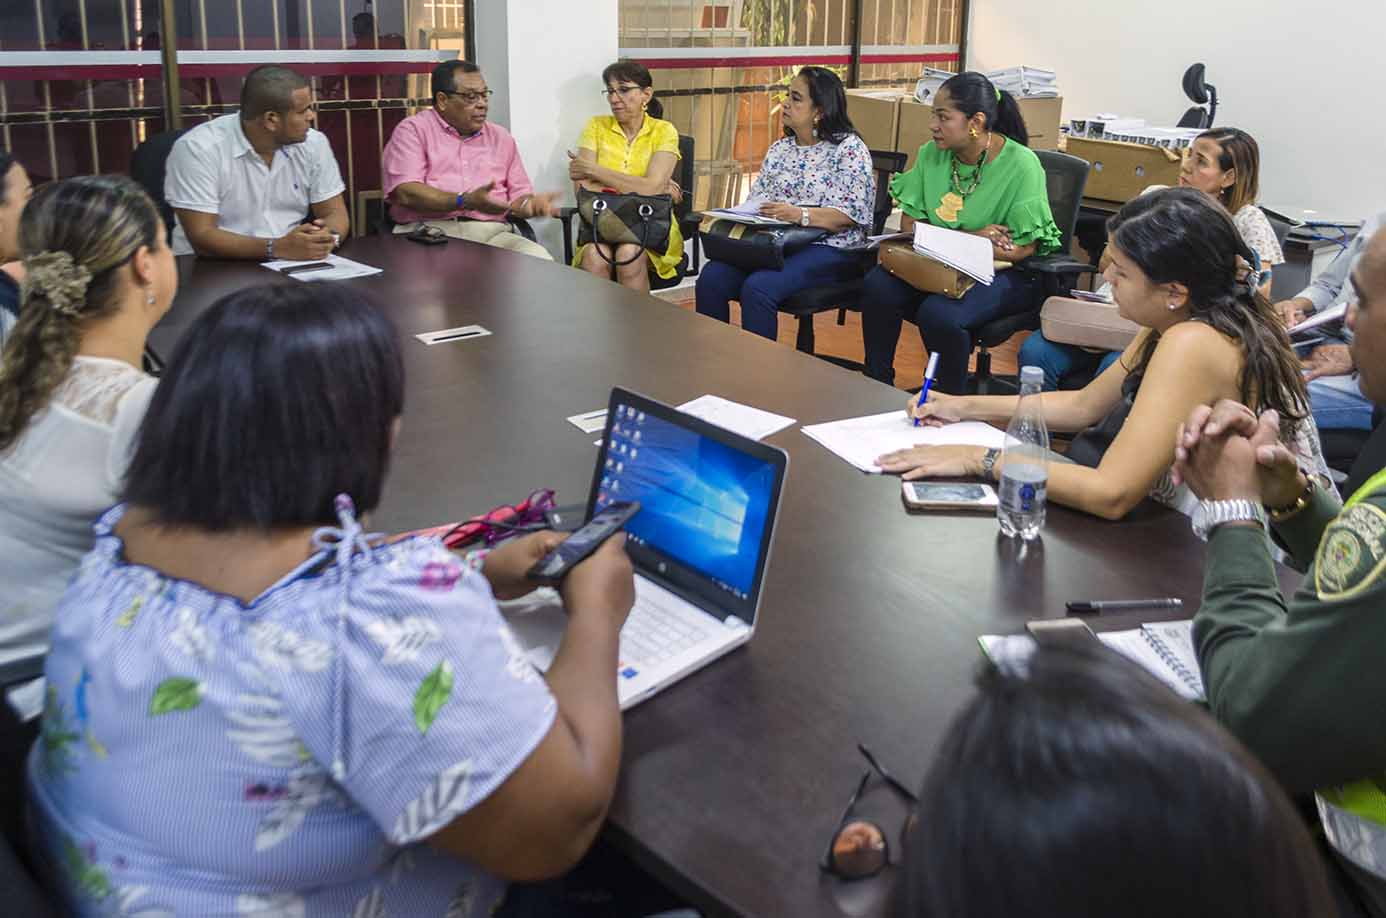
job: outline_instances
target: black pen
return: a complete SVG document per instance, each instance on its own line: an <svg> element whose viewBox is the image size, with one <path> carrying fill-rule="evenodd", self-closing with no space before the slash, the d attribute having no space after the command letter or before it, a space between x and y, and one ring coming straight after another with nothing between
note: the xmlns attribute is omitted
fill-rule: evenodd
<svg viewBox="0 0 1386 918"><path fill-rule="evenodd" d="M1067 614L1099 614L1105 612L1116 612L1147 608L1162 609L1182 609L1182 600L1178 598L1153 598L1147 599L1097 601L1070 601L1066 603Z"/></svg>

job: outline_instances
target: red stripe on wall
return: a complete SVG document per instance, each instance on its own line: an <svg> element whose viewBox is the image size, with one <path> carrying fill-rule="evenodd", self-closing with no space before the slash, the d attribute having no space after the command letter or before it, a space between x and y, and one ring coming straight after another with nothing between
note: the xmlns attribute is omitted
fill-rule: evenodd
<svg viewBox="0 0 1386 918"><path fill-rule="evenodd" d="M137 65L69 65L26 67L0 67L0 79L55 81L161 79L160 65ZM405 62L296 63L292 68L306 76L318 75L381 76L431 72L437 62ZM184 64L179 67L180 79L244 76L261 62L249 61L244 63L210 64Z"/></svg>
<svg viewBox="0 0 1386 918"><path fill-rule="evenodd" d="M791 66L799 64L840 65L850 63L850 55L840 54L815 55L807 53L790 55L778 55L721 57L689 59L685 58L639 58L639 62L651 69L666 69L671 70L733 67L744 68L780 66ZM958 52L937 52L921 54L864 54L861 59L862 64L911 63L950 63L959 61Z"/></svg>

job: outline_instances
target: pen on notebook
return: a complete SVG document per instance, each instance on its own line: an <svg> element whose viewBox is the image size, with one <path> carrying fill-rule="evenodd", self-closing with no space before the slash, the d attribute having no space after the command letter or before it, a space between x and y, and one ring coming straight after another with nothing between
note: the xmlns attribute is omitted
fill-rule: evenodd
<svg viewBox="0 0 1386 918"><path fill-rule="evenodd" d="M934 351L930 356L924 376L918 404L921 408L926 403L929 392L935 377L940 352ZM914 427L919 427L920 421L917 416L913 420Z"/></svg>
<svg viewBox="0 0 1386 918"><path fill-rule="evenodd" d="M1101 601L1097 600L1086 601L1082 600L1066 602L1066 609L1069 614L1096 614L1149 608L1160 609L1182 609L1183 601L1178 598L1152 598L1150 599L1118 600Z"/></svg>

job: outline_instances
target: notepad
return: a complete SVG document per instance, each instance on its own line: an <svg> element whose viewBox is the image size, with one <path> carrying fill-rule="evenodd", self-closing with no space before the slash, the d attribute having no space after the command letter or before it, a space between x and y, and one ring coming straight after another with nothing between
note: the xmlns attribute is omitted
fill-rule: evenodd
<svg viewBox="0 0 1386 918"><path fill-rule="evenodd" d="M968 445L1002 449L1007 441L1005 432L982 422L961 422L938 427L923 425L915 427L902 409L880 414L802 427L802 432L860 470L871 473L881 473L875 461L884 454L920 445Z"/></svg>
<svg viewBox="0 0 1386 918"><path fill-rule="evenodd" d="M995 270L992 245L987 238L960 231L934 226L923 221L915 222L913 247L918 252L966 274L981 283L990 285L994 278Z"/></svg>
<svg viewBox="0 0 1386 918"><path fill-rule="evenodd" d="M717 426L754 440L759 440L794 424L795 419L779 415L709 394L677 406L679 410L699 418Z"/></svg>
<svg viewBox="0 0 1386 918"><path fill-rule="evenodd" d="M330 280L342 280L375 275L382 273L383 269L355 261L330 253L322 259L306 261L278 260L261 263L263 267L287 275L296 280L307 282ZM321 263L328 267L295 271L296 268L306 268Z"/></svg>
<svg viewBox="0 0 1386 918"><path fill-rule="evenodd" d="M1292 336L1299 335L1319 327L1346 318L1347 304L1343 303L1315 313L1305 320L1291 327L1287 332Z"/></svg>
<svg viewBox="0 0 1386 918"><path fill-rule="evenodd" d="M1166 684L1178 694L1189 700L1204 701L1206 696L1192 636L1192 620L1144 624L1138 629L1098 633L1097 637L1107 646L1136 663ZM979 640L983 653L998 666L1023 669L1036 646L1034 639L1028 634L1012 635L983 635Z"/></svg>
<svg viewBox="0 0 1386 918"><path fill-rule="evenodd" d="M750 198L741 204L729 208L711 209L703 212L704 216L729 220L733 222L755 225L770 225L779 226L790 225L784 221L760 215L759 210L766 201L756 198Z"/></svg>

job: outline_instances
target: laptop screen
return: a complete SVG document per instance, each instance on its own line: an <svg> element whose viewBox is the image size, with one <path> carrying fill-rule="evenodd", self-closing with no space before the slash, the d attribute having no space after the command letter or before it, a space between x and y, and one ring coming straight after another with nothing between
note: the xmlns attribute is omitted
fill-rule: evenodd
<svg viewBox="0 0 1386 918"><path fill-rule="evenodd" d="M617 390L625 398L613 398L603 448L593 486L592 513L614 500L639 500L642 510L625 525L628 549L644 573L656 572L677 587L690 588L726 611L753 613L783 476L784 453L729 433L671 409Z"/></svg>

